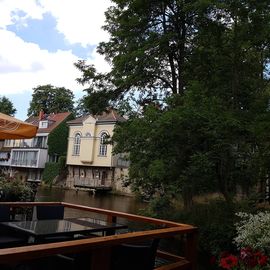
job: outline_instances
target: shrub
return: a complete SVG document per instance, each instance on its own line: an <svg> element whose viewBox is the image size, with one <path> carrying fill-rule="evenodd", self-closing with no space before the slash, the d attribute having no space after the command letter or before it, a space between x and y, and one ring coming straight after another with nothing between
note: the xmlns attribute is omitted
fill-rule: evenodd
<svg viewBox="0 0 270 270"><path fill-rule="evenodd" d="M64 156L60 156L58 162L47 162L45 165L45 167L43 175L43 179L46 184L51 185L53 184L53 180L58 176L65 171L66 167L66 157Z"/></svg>
<svg viewBox="0 0 270 270"><path fill-rule="evenodd" d="M180 210L174 211L174 215L173 220L183 223L191 224L199 228L199 248L201 252L208 254L212 254L217 255L224 250L234 251L235 247L232 243L236 233L235 223L237 222L237 216L234 214L240 211L246 211L250 212L254 210L251 208L247 201L240 202L236 203L228 203L222 200L212 200L208 203L199 203L195 204L190 210Z"/></svg>
<svg viewBox="0 0 270 270"><path fill-rule="evenodd" d="M1 178L0 181L0 201L29 201L33 200L33 196L34 196L32 189L25 183L20 180L16 179L9 179Z"/></svg>
<svg viewBox="0 0 270 270"><path fill-rule="evenodd" d="M43 175L43 179L46 184L52 185L54 179L59 175L60 171L60 165L57 161L57 163L51 162L47 162L45 165L45 167Z"/></svg>
<svg viewBox="0 0 270 270"><path fill-rule="evenodd" d="M256 214L250 214L241 212L236 215L242 219L236 225L236 229L237 235L234 239L234 241L239 248L246 247L250 247L254 249L257 249L266 251L270 250L270 212L260 212Z"/></svg>

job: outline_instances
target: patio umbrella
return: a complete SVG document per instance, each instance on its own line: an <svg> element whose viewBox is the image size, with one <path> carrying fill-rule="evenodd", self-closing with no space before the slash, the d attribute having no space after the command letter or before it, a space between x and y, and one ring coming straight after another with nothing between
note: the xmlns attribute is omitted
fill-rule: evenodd
<svg viewBox="0 0 270 270"><path fill-rule="evenodd" d="M7 139L20 139L31 138L35 136L37 131L38 127L28 123L22 121L15 118L2 113L0 113L0 140Z"/></svg>

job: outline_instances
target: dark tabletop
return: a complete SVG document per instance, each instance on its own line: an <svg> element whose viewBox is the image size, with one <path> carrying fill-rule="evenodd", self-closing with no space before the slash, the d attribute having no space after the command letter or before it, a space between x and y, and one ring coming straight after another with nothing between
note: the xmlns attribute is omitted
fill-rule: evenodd
<svg viewBox="0 0 270 270"><path fill-rule="evenodd" d="M91 233L98 232L107 232L113 230L127 228L127 226L119 224L106 222L106 221L90 218L71 218L73 219L49 220L40 220L24 221L20 221L2 222L1 224L8 227L32 236L36 237L40 237L62 235L70 235Z"/></svg>

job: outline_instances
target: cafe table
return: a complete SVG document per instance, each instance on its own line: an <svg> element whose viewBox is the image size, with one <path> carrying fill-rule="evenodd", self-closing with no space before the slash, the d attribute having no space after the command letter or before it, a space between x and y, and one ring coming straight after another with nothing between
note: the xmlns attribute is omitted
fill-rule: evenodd
<svg viewBox="0 0 270 270"><path fill-rule="evenodd" d="M19 233L28 237L28 243L42 243L44 240L49 238L53 242L54 237L70 237L70 239L76 239L76 236L86 236L90 234L97 233L101 233L104 235L109 235L113 234L118 230L127 228L127 226L122 224L112 223L105 221L97 219L86 217L80 217L78 218L60 219L42 220L18 221L0 222L1 225L9 228L18 232Z"/></svg>

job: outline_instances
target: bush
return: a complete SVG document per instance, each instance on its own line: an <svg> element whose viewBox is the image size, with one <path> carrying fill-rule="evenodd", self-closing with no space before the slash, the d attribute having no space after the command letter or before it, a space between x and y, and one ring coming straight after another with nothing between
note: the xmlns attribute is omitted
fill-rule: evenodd
<svg viewBox="0 0 270 270"><path fill-rule="evenodd" d="M54 179L59 175L60 171L60 164L58 163L51 162L47 162L45 165L45 167L43 175L43 179L46 184L52 185Z"/></svg>
<svg viewBox="0 0 270 270"><path fill-rule="evenodd" d="M170 219L172 217L172 213L173 209L172 208L172 204L170 198L167 196L161 196L163 197L158 197L151 199L149 203L148 208L141 211L142 214L156 218L166 219Z"/></svg>
<svg viewBox="0 0 270 270"><path fill-rule="evenodd" d="M57 163L53 162L47 162L45 165L45 167L43 175L43 179L46 184L51 185L53 184L53 180L58 176L65 171L66 167L66 157L64 156L60 156L58 161Z"/></svg>
<svg viewBox="0 0 270 270"><path fill-rule="evenodd" d="M241 212L236 215L242 219L236 225L237 236L234 239L234 241L239 248L250 247L255 250L270 251L270 212L260 212L256 214L251 214Z"/></svg>
<svg viewBox="0 0 270 270"><path fill-rule="evenodd" d="M234 251L235 247L232 243L236 233L235 223L237 222L237 217L235 214L240 211L245 211L249 212L253 211L248 202L234 203L230 204L222 200L213 200L206 204L196 204L189 210L183 210L175 212L174 220L183 223L191 224L199 228L199 250L204 253L217 255L221 252L225 250L230 251Z"/></svg>
<svg viewBox="0 0 270 270"><path fill-rule="evenodd" d="M34 196L32 189L26 184L20 180L16 179L9 179L1 178L0 181L0 201L29 201L33 200L33 196Z"/></svg>

